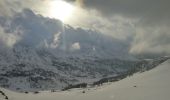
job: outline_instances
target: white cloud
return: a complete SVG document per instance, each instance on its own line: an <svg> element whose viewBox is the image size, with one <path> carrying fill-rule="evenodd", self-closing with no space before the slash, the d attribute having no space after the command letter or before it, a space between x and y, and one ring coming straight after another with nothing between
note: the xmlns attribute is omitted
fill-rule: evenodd
<svg viewBox="0 0 170 100"><path fill-rule="evenodd" d="M71 46L71 51L80 50L81 48L79 43L77 41L75 44L74 42Z"/></svg>
<svg viewBox="0 0 170 100"><path fill-rule="evenodd" d="M5 33L2 27L0 27L0 39L1 47L3 45L8 47L12 47L18 40L19 42L20 37L14 33Z"/></svg>

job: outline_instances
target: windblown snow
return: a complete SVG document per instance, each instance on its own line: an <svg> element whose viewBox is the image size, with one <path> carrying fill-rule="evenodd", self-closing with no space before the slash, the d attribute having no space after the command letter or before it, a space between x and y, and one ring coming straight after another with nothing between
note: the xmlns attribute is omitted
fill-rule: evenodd
<svg viewBox="0 0 170 100"><path fill-rule="evenodd" d="M170 96L169 94L170 92L170 86L169 88L170 81L170 77L169 79L170 73L170 60L168 60L157 67L151 70L142 73L138 73L130 77L128 77L122 80L117 82L104 84L103 86L93 88L79 89L73 89L69 91L57 92L52 92L48 91L37 93L38 94L32 93L27 93L29 94L22 93L18 93L14 92L4 89L0 89L1 90L8 96L9 100L169 100ZM4 98L5 97L0 94L0 100L6 100L2 98Z"/></svg>

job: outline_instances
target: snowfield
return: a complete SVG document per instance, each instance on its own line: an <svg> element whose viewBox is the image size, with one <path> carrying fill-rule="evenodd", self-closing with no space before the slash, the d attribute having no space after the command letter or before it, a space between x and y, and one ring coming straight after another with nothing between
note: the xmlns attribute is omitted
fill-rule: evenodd
<svg viewBox="0 0 170 100"><path fill-rule="evenodd" d="M170 77L169 79L170 73L170 60L168 60L152 70L141 73L138 73L130 77L124 79L120 81L113 83L104 84L104 85L99 87L86 89L73 89L69 91L57 92L52 92L48 91L37 93L39 94L29 93L28 94L22 93L18 93L3 89L0 89L1 90L8 96L9 100L169 100L170 98L170 85L169 87L170 81ZM3 96L0 93L0 100L5 100ZM81 92L85 91L85 93Z"/></svg>

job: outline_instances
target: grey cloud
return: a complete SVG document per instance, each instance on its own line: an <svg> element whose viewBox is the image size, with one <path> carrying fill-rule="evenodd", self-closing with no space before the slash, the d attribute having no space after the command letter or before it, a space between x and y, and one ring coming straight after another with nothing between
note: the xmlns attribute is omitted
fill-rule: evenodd
<svg viewBox="0 0 170 100"><path fill-rule="evenodd" d="M92 12L88 13L88 19L85 19L85 21L80 20L80 24L81 22L88 24L87 22L91 22L88 26L100 31L105 34L108 33L115 37L119 37L126 38L122 41L129 42L126 44L131 44L129 53L139 54L151 52L157 54L162 53L166 53L170 54L170 43L169 39L170 33L169 26L170 28L170 5L169 7L170 2L169 0L75 0L77 1L84 1L84 6L82 7L88 11L95 10L102 16L96 15ZM29 41L35 43L35 45L39 44L41 40L45 39L55 32L59 32L56 30L54 31L52 27L56 25L50 24L47 25L52 25L48 28L41 23L48 19L42 18L37 17L37 15L33 14L35 17L31 16L30 18L24 18L21 14L17 22L17 18L15 19L14 26L24 26L24 29L21 30L27 33L22 36L24 41ZM45 9L45 5L47 0L26 0L28 1L22 0L0 0L0 15L10 15L17 12L22 10L23 8L27 8L31 9L35 12L38 12L42 10L42 8ZM69 37L66 39L69 41L67 45L71 45L74 42L81 42L84 38L80 41L74 41L74 39L70 39L71 37L76 38L84 37L84 34L79 36L74 34L67 34ZM0 22L3 27L4 19L1 18ZM3 31L8 32L12 30L7 28ZM79 30L74 29L75 33L80 32L84 33ZM29 27L29 24L33 24L34 27ZM71 2L76 1L74 0L65 0ZM35 40L34 42L29 40L33 38ZM37 20L31 23L29 22L33 20ZM91 35L88 35L87 38L91 37ZM20 19L23 19L23 21L20 22ZM49 35L45 34L46 33L51 33ZM79 43L84 45L86 43ZM27 13L27 17L30 15ZM54 22L52 20L50 23ZM42 32L42 34L37 34ZM90 40L87 39L86 42ZM19 43L24 43L23 41ZM50 31L53 30L53 32ZM43 34L45 35L41 36ZM92 36L94 40L94 37Z"/></svg>
<svg viewBox="0 0 170 100"><path fill-rule="evenodd" d="M8 36L7 34L11 35L15 35L20 38L13 44L14 48L16 46L28 46L34 48L41 47L45 47L48 45L49 49L63 50L62 48L64 44L65 48L64 49L69 52L73 52L72 49L72 45L73 47L75 43L79 45L81 49L73 53L78 53L83 54L90 55L92 54L105 56L109 57L113 57L118 56L116 57L128 55L129 46L130 45L125 42L108 36L100 33L101 32L80 28L74 28L68 25L64 25L61 21L44 17L40 15L35 14L32 10L28 9L24 9L21 13L17 13L13 16L9 18L1 17L0 18L0 23L1 27L5 30L3 35ZM57 46L54 48L49 47L54 43L56 37L55 36L57 35L58 40L56 44ZM5 21L1 21L1 19L5 19L7 20ZM0 34L1 38L3 34ZM0 39L0 41L4 39L4 38Z"/></svg>
<svg viewBox="0 0 170 100"><path fill-rule="evenodd" d="M47 4L48 0L1 0L0 3L0 16L11 16L17 12L21 12L23 9L27 8L33 10L35 12L43 13L41 12L43 12L42 9L46 9L45 6Z"/></svg>
<svg viewBox="0 0 170 100"><path fill-rule="evenodd" d="M123 15L132 16L136 17L135 16L139 17L140 16L146 16L151 17L153 16L159 18L165 15L167 15L164 17L166 17L170 16L170 6L169 8L170 1L168 0L82 0L86 9L95 9L102 13L102 14L107 15L121 14ZM68 1L80 1L78 0L65 0ZM159 16L154 16L157 15Z"/></svg>
<svg viewBox="0 0 170 100"><path fill-rule="evenodd" d="M170 26L170 19L169 21L170 15L170 5L169 7L170 1L168 0L84 0L84 8L89 10L93 10L93 9L97 11L102 15L104 19L106 19L114 24L116 24L111 19L116 16L120 16L126 20L128 20L133 23L134 28L132 28L128 31L124 30L124 35L121 36L125 36L131 32L135 32L135 34L131 34L131 36L129 36L133 38L133 41L131 41L131 48L129 52L135 54L153 53L158 54L170 54L170 32L169 28ZM126 27L129 27L128 23ZM116 34L111 33L115 36ZM120 32L116 33L119 34ZM118 21L121 22L121 21L122 20ZM116 28L119 29L121 28Z"/></svg>
<svg viewBox="0 0 170 100"><path fill-rule="evenodd" d="M47 18L45 18L39 15L34 14L33 11L32 11L28 9L24 9L21 13L17 13L11 17L7 19L4 17L0 17L1 25L5 32L5 34L16 34L20 39L19 44L23 44L32 46L36 46L43 42L43 40L51 41L50 40L50 39L52 40L54 34L58 33L62 28L61 29L62 23L60 21ZM3 20L5 19L6 21Z"/></svg>
<svg viewBox="0 0 170 100"><path fill-rule="evenodd" d="M132 41L132 46L130 50L131 53L139 55L138 54L142 55L140 54L144 54L170 54L170 36L169 29L164 27L149 27L147 28L142 29L144 28L142 28L137 31L138 32L135 37L133 43Z"/></svg>
<svg viewBox="0 0 170 100"><path fill-rule="evenodd" d="M88 8L93 8L97 10L103 14L107 16L107 15L111 15L111 16L116 14L120 14L124 16L131 17L147 17L159 19L166 18L166 19L170 17L170 5L169 7L170 1L168 0L84 0L84 5Z"/></svg>

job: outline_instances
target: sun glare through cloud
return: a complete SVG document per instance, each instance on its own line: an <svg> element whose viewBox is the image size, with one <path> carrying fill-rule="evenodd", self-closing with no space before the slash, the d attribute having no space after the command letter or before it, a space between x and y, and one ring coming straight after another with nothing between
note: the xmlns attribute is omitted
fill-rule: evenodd
<svg viewBox="0 0 170 100"><path fill-rule="evenodd" d="M75 9L76 8L72 5L64 1L60 0L54 0L56 1L52 1L49 3L49 7L48 11L47 11L50 17L58 19L64 22L68 20L69 20L69 19L73 13Z"/></svg>

